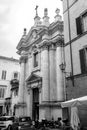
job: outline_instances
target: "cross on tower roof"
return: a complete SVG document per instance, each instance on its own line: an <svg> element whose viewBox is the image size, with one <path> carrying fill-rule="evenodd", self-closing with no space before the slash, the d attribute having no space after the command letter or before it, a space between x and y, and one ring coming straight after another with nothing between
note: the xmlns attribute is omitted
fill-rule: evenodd
<svg viewBox="0 0 87 130"><path fill-rule="evenodd" d="M35 9L36 11L36 16L38 16L38 11L37 13L38 6L37 4Z"/></svg>

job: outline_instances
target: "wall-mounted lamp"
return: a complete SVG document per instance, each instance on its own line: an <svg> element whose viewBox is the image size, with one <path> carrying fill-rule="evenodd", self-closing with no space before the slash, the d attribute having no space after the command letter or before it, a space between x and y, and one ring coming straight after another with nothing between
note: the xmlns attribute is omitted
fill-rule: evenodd
<svg viewBox="0 0 87 130"><path fill-rule="evenodd" d="M59 65L59 66L63 73L65 71L66 65L67 64L63 63Z"/></svg>
<svg viewBox="0 0 87 130"><path fill-rule="evenodd" d="M61 63L59 66L63 73L69 74L71 77L71 72L67 72L65 71L66 65L66 63Z"/></svg>

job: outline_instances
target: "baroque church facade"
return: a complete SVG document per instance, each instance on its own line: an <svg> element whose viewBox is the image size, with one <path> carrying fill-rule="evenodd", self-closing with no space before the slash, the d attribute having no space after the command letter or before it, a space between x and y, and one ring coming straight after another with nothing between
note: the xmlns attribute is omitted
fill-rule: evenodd
<svg viewBox="0 0 87 130"><path fill-rule="evenodd" d="M60 66L64 61L63 42L64 44L63 33L63 22L61 17L59 14L59 9L56 10L56 14L54 22L50 24L49 22L48 11L46 7L44 10L44 14L43 21L41 21L36 8L36 15L34 19L34 27L33 25L28 33L27 34L26 29L24 29L24 33L17 46L18 53L20 56L20 73L19 94L19 99L17 104L16 105L16 114L19 115L25 115L29 116L34 120L38 119L40 120L44 118L49 120L52 119L56 120L58 117L62 117L62 115L61 102L65 100L65 92L64 88L65 88L64 80L64 76L60 68Z"/></svg>

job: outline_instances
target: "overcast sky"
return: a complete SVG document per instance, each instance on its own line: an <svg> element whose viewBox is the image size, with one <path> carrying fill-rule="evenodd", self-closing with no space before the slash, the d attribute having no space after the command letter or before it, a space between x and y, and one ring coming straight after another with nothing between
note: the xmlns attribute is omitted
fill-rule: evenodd
<svg viewBox="0 0 87 130"><path fill-rule="evenodd" d="M44 12L44 8L48 8L48 15L50 18L50 22L53 22L55 14L56 7L60 9L60 13L62 16L62 4L61 0L0 0L0 55L8 57L19 58L18 54L16 54L17 50L16 51L16 47L23 33L23 29L26 28L28 32L29 30L34 23L35 12L35 8L37 4L38 6L38 14L42 19Z"/></svg>

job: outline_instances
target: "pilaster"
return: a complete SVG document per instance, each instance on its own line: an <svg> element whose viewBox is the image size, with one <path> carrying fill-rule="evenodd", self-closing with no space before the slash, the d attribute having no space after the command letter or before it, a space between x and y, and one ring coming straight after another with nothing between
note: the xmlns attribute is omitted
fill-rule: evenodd
<svg viewBox="0 0 87 130"><path fill-rule="evenodd" d="M50 94L50 101L56 101L57 99L57 94L56 81L56 59L55 55L56 57L55 52L56 52L54 44L51 43L49 47L49 71L50 69L49 74L50 89L49 87Z"/></svg>
<svg viewBox="0 0 87 130"><path fill-rule="evenodd" d="M49 101L49 74L48 76L49 70L49 60L48 55L49 57L48 52L48 47L49 46L45 45L42 47L41 56L42 61L40 62L44 63L42 65L42 74L43 80L42 84L43 82L42 87L43 85L42 90L42 101Z"/></svg>
<svg viewBox="0 0 87 130"><path fill-rule="evenodd" d="M62 47L58 45L56 49L56 73L57 77L56 75L57 85L57 100L60 101L64 101L64 76L59 66L62 62Z"/></svg>
<svg viewBox="0 0 87 130"><path fill-rule="evenodd" d="M25 64L27 60L27 55L22 55L20 59L20 78L19 91L19 102L22 102L23 104L24 100L24 94L25 80Z"/></svg>

